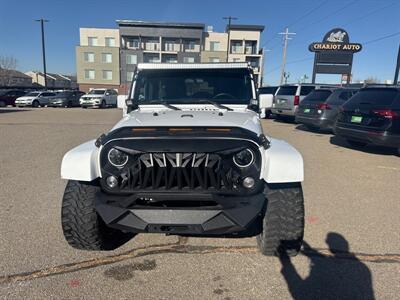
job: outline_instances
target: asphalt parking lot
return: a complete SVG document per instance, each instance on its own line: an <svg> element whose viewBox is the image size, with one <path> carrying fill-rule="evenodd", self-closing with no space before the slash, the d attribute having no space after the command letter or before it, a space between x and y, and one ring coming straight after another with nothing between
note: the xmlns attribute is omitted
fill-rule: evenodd
<svg viewBox="0 0 400 300"><path fill-rule="evenodd" d="M400 160L395 151L369 147L362 151L348 147L343 141L327 134L306 131L300 126L269 120L262 121L267 135L289 141L303 154L305 165L304 189L306 213L305 248L300 255L290 260L262 256L257 252L255 238L236 239L181 238L161 235L139 235L119 249L112 252L89 252L74 250L65 243L61 230L60 221L61 199L66 182L60 179L59 170L62 157L67 150L110 129L122 117L119 109L97 110L40 108L42 109L0 109L0 297L10 299L32 298L36 299L59 298L182 299L325 299L333 298L354 299L397 299L400 292L400 189Z"/></svg>

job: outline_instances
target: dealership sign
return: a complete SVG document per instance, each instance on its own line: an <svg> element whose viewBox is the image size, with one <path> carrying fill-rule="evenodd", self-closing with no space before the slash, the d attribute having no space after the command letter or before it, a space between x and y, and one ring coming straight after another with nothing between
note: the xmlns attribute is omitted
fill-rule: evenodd
<svg viewBox="0 0 400 300"><path fill-rule="evenodd" d="M358 43L350 43L349 34L343 28L336 28L329 31L324 37L322 42L315 42L309 45L309 50L315 53L314 65L312 82L315 82L316 73L335 74L346 74L350 79L353 58L353 54L362 50L362 45Z"/></svg>
<svg viewBox="0 0 400 300"><path fill-rule="evenodd" d="M309 45L309 50L313 52L326 51L340 51L353 53L361 51L363 45L356 43L349 43L349 37L348 33L344 30L340 28L336 28L327 33L324 38L322 42L316 42Z"/></svg>

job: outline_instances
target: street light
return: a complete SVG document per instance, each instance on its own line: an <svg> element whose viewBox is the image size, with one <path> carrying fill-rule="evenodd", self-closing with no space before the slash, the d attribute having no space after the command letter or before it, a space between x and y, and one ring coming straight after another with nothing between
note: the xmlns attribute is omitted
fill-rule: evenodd
<svg viewBox="0 0 400 300"><path fill-rule="evenodd" d="M48 22L50 21L42 18L40 19L34 21L36 21L41 23L41 30L42 48L43 65L44 81L45 85L45 89L47 89L47 79L46 64L45 49L44 32L44 22Z"/></svg>

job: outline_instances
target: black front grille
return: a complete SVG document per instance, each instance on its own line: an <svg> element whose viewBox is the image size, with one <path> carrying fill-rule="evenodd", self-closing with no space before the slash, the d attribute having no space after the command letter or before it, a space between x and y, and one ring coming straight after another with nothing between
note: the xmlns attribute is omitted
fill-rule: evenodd
<svg viewBox="0 0 400 300"><path fill-rule="evenodd" d="M155 190L159 189L170 190L219 190L233 191L237 188L236 183L240 176L239 172L233 169L231 163L224 163L224 159L221 155L213 153L145 153L137 156L134 163L128 168L121 172L119 177L119 189L127 191L144 190L148 189Z"/></svg>

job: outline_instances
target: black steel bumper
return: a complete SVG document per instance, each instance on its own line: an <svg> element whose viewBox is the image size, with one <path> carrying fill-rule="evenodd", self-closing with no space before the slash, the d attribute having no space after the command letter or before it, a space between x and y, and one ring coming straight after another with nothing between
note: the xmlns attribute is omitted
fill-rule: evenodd
<svg viewBox="0 0 400 300"><path fill-rule="evenodd" d="M137 199L138 195L130 196L109 195L103 192L99 192L96 197L95 208L107 226L125 231L139 233L163 233L205 236L234 234L246 231L251 227L263 212L265 198L263 193L250 196L226 196L205 194L176 194L175 196L170 193L159 194L163 197L172 198L175 203L178 201L183 204L173 207L149 206L137 205L134 199ZM215 204L208 206L201 206L189 205L194 199L201 199ZM159 198L153 193L151 197Z"/></svg>
<svg viewBox="0 0 400 300"><path fill-rule="evenodd" d="M348 128L337 125L334 129L335 134L349 140L351 140L368 143L381 146L399 148L400 146L400 135L393 134L389 132L385 131L362 130L358 129Z"/></svg>

